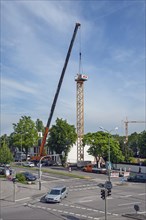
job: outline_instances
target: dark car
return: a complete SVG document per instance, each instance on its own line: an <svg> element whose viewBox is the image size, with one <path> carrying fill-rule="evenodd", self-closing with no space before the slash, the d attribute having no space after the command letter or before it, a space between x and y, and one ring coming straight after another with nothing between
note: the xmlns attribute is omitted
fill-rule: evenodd
<svg viewBox="0 0 146 220"><path fill-rule="evenodd" d="M137 174L133 176L129 176L127 179L128 182L135 182L146 183L146 174Z"/></svg>
<svg viewBox="0 0 146 220"><path fill-rule="evenodd" d="M5 175L5 168L4 167L0 167L0 175Z"/></svg>
<svg viewBox="0 0 146 220"><path fill-rule="evenodd" d="M25 177L26 180L30 181L34 181L38 178L36 176L29 172L25 172L23 173L22 173Z"/></svg>

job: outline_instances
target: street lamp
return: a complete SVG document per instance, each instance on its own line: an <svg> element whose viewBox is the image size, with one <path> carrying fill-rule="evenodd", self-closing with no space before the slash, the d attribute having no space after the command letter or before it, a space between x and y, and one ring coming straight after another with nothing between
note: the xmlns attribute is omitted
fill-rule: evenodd
<svg viewBox="0 0 146 220"><path fill-rule="evenodd" d="M110 182L110 172L111 168L110 161L110 136L112 131L117 130L118 130L118 127L116 127L113 129L109 131L100 126L99 128L104 131L108 133L108 179Z"/></svg>

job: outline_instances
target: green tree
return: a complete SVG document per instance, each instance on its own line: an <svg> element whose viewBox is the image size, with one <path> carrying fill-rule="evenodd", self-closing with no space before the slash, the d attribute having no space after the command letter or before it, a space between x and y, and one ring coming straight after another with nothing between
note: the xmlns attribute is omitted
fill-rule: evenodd
<svg viewBox="0 0 146 220"><path fill-rule="evenodd" d="M55 126L54 124L50 130L48 141L48 146L51 151L61 155L60 157L62 162L62 166L65 163L69 152L71 148L76 141L77 140L77 136L74 125L69 125L66 120L61 119L57 118ZM62 153L64 153L64 156L62 156Z"/></svg>
<svg viewBox="0 0 146 220"><path fill-rule="evenodd" d="M8 146L4 141L1 145L0 150L0 163L9 163L13 161L13 156Z"/></svg>
<svg viewBox="0 0 146 220"><path fill-rule="evenodd" d="M124 155L125 159L125 162L130 162L131 158L133 155L133 151L132 150L129 146L127 142L125 142L125 136L121 136L117 135L113 137L117 140L118 140L120 147L121 150L123 155Z"/></svg>
<svg viewBox="0 0 146 220"><path fill-rule="evenodd" d="M99 131L100 132L93 133L89 133L85 135L84 134L83 143L85 145L89 145L88 153L93 156L95 157L97 163L98 165L99 158L102 157L103 157L105 161L108 161L109 151L110 149L110 161L113 162L119 162L124 160L124 155L123 157L122 152L120 149L119 142L109 134L105 132Z"/></svg>
<svg viewBox="0 0 146 220"><path fill-rule="evenodd" d="M37 144L38 140L38 133L34 122L32 121L30 116L22 116L18 123L17 124L13 124L14 131L13 136L13 144L17 147L18 147L20 151L23 150L25 151L27 157L29 150L32 147L36 144Z"/></svg>
<svg viewBox="0 0 146 220"><path fill-rule="evenodd" d="M37 119L35 125L36 123L36 128L38 132L42 132L43 134L44 130L44 127L43 122L39 119Z"/></svg>
<svg viewBox="0 0 146 220"><path fill-rule="evenodd" d="M7 135L8 134L5 134L0 137L0 142L2 146L4 143L8 145L9 147L9 139Z"/></svg>
<svg viewBox="0 0 146 220"><path fill-rule="evenodd" d="M129 134L128 140L128 144L129 148L133 151L133 155L136 156L138 156L139 146L138 140L139 138L139 134L135 132L133 133L130 135Z"/></svg>
<svg viewBox="0 0 146 220"><path fill-rule="evenodd" d="M139 144L139 148L140 152L139 151L139 156L144 158L145 157L146 159L146 131L144 131L140 133L139 136L139 141L138 139Z"/></svg>
<svg viewBox="0 0 146 220"><path fill-rule="evenodd" d="M90 146L87 152L90 153L88 154L94 156L97 164L98 166L99 158L102 157L103 157L102 147L105 142L105 141L102 134L104 133L102 132L98 132L94 133L86 133L88 134L84 135L83 140L83 145L86 146L84 145L88 145Z"/></svg>
<svg viewBox="0 0 146 220"><path fill-rule="evenodd" d="M44 130L45 130L43 123L40 119L37 119L35 123L37 131L42 133L42 135L44 134ZM39 134L38 142L38 146L41 146L42 140L42 136L40 136ZM45 148L45 150L46 150L46 149Z"/></svg>

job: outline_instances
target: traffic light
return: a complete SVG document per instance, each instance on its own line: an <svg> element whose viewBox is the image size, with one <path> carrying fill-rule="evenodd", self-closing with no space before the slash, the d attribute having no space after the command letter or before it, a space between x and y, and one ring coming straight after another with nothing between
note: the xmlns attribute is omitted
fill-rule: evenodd
<svg viewBox="0 0 146 220"><path fill-rule="evenodd" d="M108 189L107 192L107 196L111 196L111 189Z"/></svg>
<svg viewBox="0 0 146 220"><path fill-rule="evenodd" d="M105 190L103 188L101 191L101 197L104 201L105 197Z"/></svg>

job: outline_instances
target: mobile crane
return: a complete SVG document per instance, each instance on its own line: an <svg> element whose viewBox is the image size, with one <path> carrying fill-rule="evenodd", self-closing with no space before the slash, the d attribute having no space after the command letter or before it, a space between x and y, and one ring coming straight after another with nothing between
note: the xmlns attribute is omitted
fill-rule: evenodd
<svg viewBox="0 0 146 220"><path fill-rule="evenodd" d="M35 162L35 163L39 162L42 157L45 156L47 157L47 155L45 155L44 148L46 141L46 140L49 130L52 118L54 112L58 97L61 87L65 73L70 56L74 42L78 29L81 25L80 23L76 23L72 38L70 43L68 51L66 57L65 61L61 74L58 84L56 92L54 98L51 108L50 113L45 130L42 141L41 146L40 146L38 155L31 157L31 161ZM49 158L49 155L48 156Z"/></svg>

